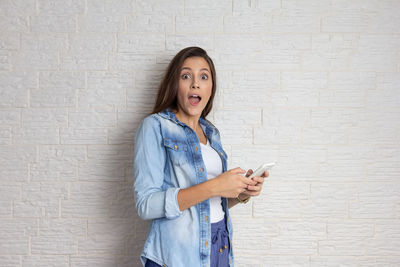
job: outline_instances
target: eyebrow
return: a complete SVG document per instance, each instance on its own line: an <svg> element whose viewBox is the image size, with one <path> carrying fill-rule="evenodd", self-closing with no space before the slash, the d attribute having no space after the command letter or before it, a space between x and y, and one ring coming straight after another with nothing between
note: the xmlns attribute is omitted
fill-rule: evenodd
<svg viewBox="0 0 400 267"><path fill-rule="evenodd" d="M191 70L191 68L187 67L183 67L181 70L181 71L187 69L187 70ZM209 72L210 72L208 68L203 68L201 69L200 70L200 71L205 70Z"/></svg>

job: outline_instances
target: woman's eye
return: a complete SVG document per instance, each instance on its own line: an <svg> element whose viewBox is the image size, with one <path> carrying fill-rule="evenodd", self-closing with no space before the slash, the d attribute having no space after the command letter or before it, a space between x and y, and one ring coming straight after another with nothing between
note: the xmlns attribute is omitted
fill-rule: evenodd
<svg viewBox="0 0 400 267"><path fill-rule="evenodd" d="M204 74L200 77L203 79L207 80L208 78L209 77L205 74Z"/></svg>
<svg viewBox="0 0 400 267"><path fill-rule="evenodd" d="M186 79L190 78L190 75L188 74L183 74L182 77L182 79Z"/></svg>

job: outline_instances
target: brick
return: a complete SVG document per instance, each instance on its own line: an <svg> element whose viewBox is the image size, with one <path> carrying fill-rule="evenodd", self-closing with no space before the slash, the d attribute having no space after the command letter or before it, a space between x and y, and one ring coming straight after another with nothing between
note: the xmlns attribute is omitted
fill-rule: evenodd
<svg viewBox="0 0 400 267"><path fill-rule="evenodd" d="M55 33L22 33L21 36L21 50L27 50L48 51L52 50L56 51L63 50L67 49L67 37L65 34Z"/></svg>
<svg viewBox="0 0 400 267"><path fill-rule="evenodd" d="M279 88L280 80L280 74L276 72L253 71L241 72L232 72L232 89L224 89L224 93L222 97L223 101L225 107L229 107L246 106L248 109L250 102L252 108L258 108L265 107L268 102L268 98L270 89Z"/></svg>
<svg viewBox="0 0 400 267"><path fill-rule="evenodd" d="M230 53L248 53L254 51L261 51L262 47L262 39L257 35L243 35L245 34L237 35L230 35L224 34L222 35L217 35L215 38L215 48L216 52L232 51Z"/></svg>
<svg viewBox="0 0 400 267"><path fill-rule="evenodd" d="M360 256L365 255L366 251L366 245L368 241L363 238L359 237L357 238L353 237L349 238L342 238L336 237L335 239L324 240L318 241L318 251L320 255L339 256Z"/></svg>
<svg viewBox="0 0 400 267"><path fill-rule="evenodd" d="M326 161L320 164L320 172L324 174L324 181L347 182L364 181L366 173L365 167L373 161L373 155L374 151L372 147L363 145L355 145L349 146L345 145L341 146L337 145L338 146L328 146L327 148Z"/></svg>
<svg viewBox="0 0 400 267"><path fill-rule="evenodd" d="M271 241L271 249L267 252L270 254L306 255L316 254L318 250L318 241L311 238L303 237L299 238L283 237L277 236L279 237L272 237L270 243Z"/></svg>
<svg viewBox="0 0 400 267"><path fill-rule="evenodd" d="M60 138L61 144L107 144L107 128L60 128Z"/></svg>
<svg viewBox="0 0 400 267"><path fill-rule="evenodd" d="M301 144L301 132L303 128L310 125L310 111L304 108L284 108L265 108L263 111L263 122L264 126L260 127L255 127L254 132L254 144L265 144L278 143L282 144L284 143ZM297 112L293 112L294 109Z"/></svg>
<svg viewBox="0 0 400 267"><path fill-rule="evenodd" d="M349 140L347 133L357 122L361 114L359 109L355 108L327 108L314 108L311 112L311 127L305 127L303 130L303 142L309 144L330 144L341 145L348 144Z"/></svg>
<svg viewBox="0 0 400 267"><path fill-rule="evenodd" d="M89 13L86 15L79 15L77 20L78 22L78 28L79 32L103 33L117 33L125 31L125 26L124 17L119 14L110 14L108 13L104 14L98 13L92 14L94 13Z"/></svg>
<svg viewBox="0 0 400 267"><path fill-rule="evenodd" d="M277 71L278 70L286 71L299 70L301 66L301 57L303 53L299 51L293 50L277 50L279 51L266 50L266 51L255 53L251 56L251 66L249 67L259 70Z"/></svg>
<svg viewBox="0 0 400 267"><path fill-rule="evenodd" d="M60 53L60 66L61 70L81 71L86 70L107 70L107 55L103 54L99 55L96 51L80 51L75 53L69 52L64 52Z"/></svg>
<svg viewBox="0 0 400 267"><path fill-rule="evenodd" d="M56 218L54 219L50 218L48 219L40 219L39 224L39 235L43 237L51 237L64 236L69 237L76 238L76 240L85 239L87 232L87 219L72 219Z"/></svg>
<svg viewBox="0 0 400 267"><path fill-rule="evenodd" d="M385 255L387 256L363 256L359 257L359 264L363 266L370 267L374 266L375 267L394 266L398 265L399 261L400 261L400 257L396 256L391 256Z"/></svg>
<svg viewBox="0 0 400 267"><path fill-rule="evenodd" d="M139 53L151 53L160 52L165 49L165 34L128 34L130 35L125 34L118 37L118 52ZM147 40L153 40L150 42Z"/></svg>
<svg viewBox="0 0 400 267"><path fill-rule="evenodd" d="M306 51L302 54L302 65L304 69L317 71L326 70L342 71L347 70L355 52L358 48L358 44L359 38L357 34L312 34L312 50Z"/></svg>
<svg viewBox="0 0 400 267"><path fill-rule="evenodd" d="M86 148L82 146L63 146L39 146L39 158L38 162L31 164L30 173L30 177L32 181L78 181L78 162L86 160Z"/></svg>
<svg viewBox="0 0 400 267"><path fill-rule="evenodd" d="M0 37L0 49L3 50L16 50L20 48L20 33L14 32L10 32L2 31L2 35Z"/></svg>
<svg viewBox="0 0 400 267"><path fill-rule="evenodd" d="M0 126L0 144L5 145L11 145L12 143L12 138L11 133L12 135L12 131L11 127L8 127Z"/></svg>
<svg viewBox="0 0 400 267"><path fill-rule="evenodd" d="M108 136L109 144L117 145L120 144L132 144L132 140L134 140L135 134L141 120L148 114L136 112L126 112L122 111L117 113L117 118L118 116L117 126L112 128L108 130Z"/></svg>
<svg viewBox="0 0 400 267"><path fill-rule="evenodd" d="M303 204L309 199L309 184L302 182L287 182L283 183L269 178L267 183L264 182L263 190L259 196L253 200L253 217L265 217L288 218L301 218Z"/></svg>
<svg viewBox="0 0 400 267"><path fill-rule="evenodd" d="M129 182L121 182L117 190L117 198L110 203L110 218L136 218L137 210L136 212L134 197L132 193L133 182L131 178ZM135 234L139 226L141 226L139 222L135 220ZM133 172L129 171L129 175Z"/></svg>
<svg viewBox="0 0 400 267"><path fill-rule="evenodd" d="M253 14L242 14L228 15L224 16L223 25L223 31L227 33L265 33L270 31L271 29L272 17L262 14L257 13Z"/></svg>
<svg viewBox="0 0 400 267"><path fill-rule="evenodd" d="M393 124L393 121L397 121L400 117L400 113L398 108L388 107L383 110L377 107L364 109L362 113L360 113L359 119L357 124L348 131L349 138L349 142L356 145L363 144L381 144L379 145L388 144L398 144L400 140L399 136L396 132L398 128L396 124Z"/></svg>
<svg viewBox="0 0 400 267"><path fill-rule="evenodd" d="M212 16L205 17L197 14L192 16L176 16L176 20L175 25L176 29L176 33L180 34L183 33L203 33L222 32L223 28L223 17L217 16L216 17Z"/></svg>
<svg viewBox="0 0 400 267"><path fill-rule="evenodd" d="M20 109L16 109L10 108L9 109L5 108L0 110L0 124L4 126L5 125L20 125L21 121L21 113Z"/></svg>
<svg viewBox="0 0 400 267"><path fill-rule="evenodd" d="M101 218L108 217L109 210L109 206L104 203L109 203L114 200L118 189L117 183L103 182L89 183L91 182L76 182L71 184L68 199L61 199L61 218L85 218L92 217Z"/></svg>
<svg viewBox="0 0 400 267"><path fill-rule="evenodd" d="M116 257L113 255L94 255L96 256L90 255L84 255L80 256L70 256L70 265L68 266L74 267L78 267L95 266L100 267L117 266L116 264L115 266ZM120 256L117 257L120 258Z"/></svg>
<svg viewBox="0 0 400 267"><path fill-rule="evenodd" d="M393 1L381 1L376 7L372 16L370 16L369 23L369 32L378 34L385 33L390 33L394 34L399 33L399 28L395 26L400 24L400 18L395 10L399 10L400 6L399 2Z"/></svg>
<svg viewBox="0 0 400 267"><path fill-rule="evenodd" d="M0 201L15 200L17 200L21 198L21 188L19 185L15 184L14 185L10 184L11 185L5 184L0 185L0 187L2 194L0 197Z"/></svg>
<svg viewBox="0 0 400 267"><path fill-rule="evenodd" d="M400 88L400 75L395 72L390 72L388 73L378 73L376 77L375 83L375 87L369 87L366 93L366 105L369 107L374 107L376 108L384 106L387 107L392 107L392 108L400 106L400 95L396 92L399 92Z"/></svg>
<svg viewBox="0 0 400 267"><path fill-rule="evenodd" d="M104 181L115 182L120 181L120 182L125 180L125 166L129 163L126 161L107 159L90 159L85 162L79 163L79 169L78 167L79 177L79 181Z"/></svg>
<svg viewBox="0 0 400 267"><path fill-rule="evenodd" d="M57 255L74 254L78 254L78 242L73 238L64 236L48 237L36 236L38 237L32 237L31 242L31 248L32 254L48 254Z"/></svg>
<svg viewBox="0 0 400 267"><path fill-rule="evenodd" d="M83 73L73 72L40 72L40 81L39 90L35 90L31 91L31 107L71 107L75 106L76 102L76 90L81 89L85 87L85 76Z"/></svg>
<svg viewBox="0 0 400 267"><path fill-rule="evenodd" d="M20 256L7 255L3 255L1 256L0 257L0 265L6 267L20 267Z"/></svg>
<svg viewBox="0 0 400 267"><path fill-rule="evenodd" d="M134 86L134 79L132 73L116 72L89 72L88 75L87 90L80 90L78 93L78 102L80 107L110 106L120 106L125 107L126 103L126 92L128 88Z"/></svg>
<svg viewBox="0 0 400 267"><path fill-rule="evenodd" d="M15 254L24 255L28 254L29 238L37 235L37 223L36 219L10 219L2 218L2 222L0 225L0 237L1 251L3 255L10 255Z"/></svg>
<svg viewBox="0 0 400 267"><path fill-rule="evenodd" d="M325 267L332 266L357 266L358 262L358 257L354 256L342 256L338 255L332 256L326 256L314 255L310 257L310 267L314 267L327 266Z"/></svg>
<svg viewBox="0 0 400 267"><path fill-rule="evenodd" d="M9 70L11 70L11 57L9 52L5 51L0 51L0 71Z"/></svg>
<svg viewBox="0 0 400 267"><path fill-rule="evenodd" d="M31 255L27 256L23 256L22 259L22 266L25 267L37 267L46 266L69 267L69 256L63 255Z"/></svg>
<svg viewBox="0 0 400 267"><path fill-rule="evenodd" d="M79 250L91 254L98 253L102 254L107 251L115 253L119 252L125 252L126 248L125 243L120 241L123 240L127 237L127 233L132 233L134 230L134 224L132 223L132 219L94 219L88 221L88 232L87 239L79 243ZM109 228L110 225L113 225L113 228Z"/></svg>
<svg viewBox="0 0 400 267"><path fill-rule="evenodd" d="M400 37L396 36L384 35L365 35L361 34L359 38L359 47L356 53L352 57L352 59L349 65L350 69L356 69L360 71L388 71L390 72L397 71L398 67L399 57Z"/></svg>
<svg viewBox="0 0 400 267"><path fill-rule="evenodd" d="M377 218L388 218L386 219L396 218L396 203L398 203L400 199L400 192L394 183L386 182L388 183L365 183L359 186L359 195L358 200L349 204L349 214L351 218L368 218L372 219Z"/></svg>
<svg viewBox="0 0 400 267"><path fill-rule="evenodd" d="M68 15L72 17L74 16L72 15L83 13L85 10L85 3L81 1L77 0L66 1L56 0L38 0L38 6L39 14L42 15L46 14L47 15Z"/></svg>
<svg viewBox="0 0 400 267"><path fill-rule="evenodd" d="M264 256L263 254L261 261L264 264L260 266L273 266L280 267L291 266L308 267L309 265L309 257L307 256L302 256L288 255L284 257L270 255L272 256Z"/></svg>
<svg viewBox="0 0 400 267"><path fill-rule="evenodd" d="M14 145L12 146L2 146L0 152L0 176L1 180L5 182L9 181L16 182L27 181L28 179L29 163L36 161L36 148L33 146L20 146Z"/></svg>
<svg viewBox="0 0 400 267"><path fill-rule="evenodd" d="M155 33L167 33L169 34L174 32L174 23L175 25L174 17L166 14L157 14L157 16L151 15L144 15L140 15L132 16L127 16L127 33L144 33L148 34ZM150 40L155 41L155 38Z"/></svg>
<svg viewBox="0 0 400 267"><path fill-rule="evenodd" d="M51 51L33 50L27 50L25 51L11 52L11 63L14 69L18 71L31 71L44 70L44 71L48 70L57 69L59 65L58 60L58 52L50 50ZM29 62L29 64L26 63Z"/></svg>
<svg viewBox="0 0 400 267"><path fill-rule="evenodd" d="M14 217L58 217L60 212L59 207L59 200L67 197L68 192L67 185L62 183L30 183L22 186L22 193L21 200L17 201L14 201Z"/></svg>
<svg viewBox="0 0 400 267"><path fill-rule="evenodd" d="M400 174L400 167L398 163L400 156L400 146L384 145L379 145L375 147L375 159L372 163L368 164L366 168L367 174L365 178L370 181L393 181L393 182L397 180Z"/></svg>
<svg viewBox="0 0 400 267"><path fill-rule="evenodd" d="M166 49L169 50L174 51L176 54L180 50L185 47L194 46L198 46L204 49L208 52L209 51L214 50L214 36L211 34L192 34L189 33L185 34L168 34L166 37ZM173 59L172 58L172 57L168 59L169 60Z"/></svg>
<svg viewBox="0 0 400 267"><path fill-rule="evenodd" d="M16 144L59 144L59 131L58 127L49 127L26 126L22 127L13 127L12 134L13 132L13 143Z"/></svg>
<svg viewBox="0 0 400 267"><path fill-rule="evenodd" d="M246 124L256 124L256 125L261 123L261 114L260 110L250 110L245 112L239 112L235 110L219 110L214 113L214 119L215 123L221 124L227 121L231 124L241 125L243 126Z"/></svg>
<svg viewBox="0 0 400 267"><path fill-rule="evenodd" d="M248 219L241 221L239 217L233 220L235 226L235 230L234 247L239 251L250 251L256 254L263 253L270 247L269 241L273 236L277 236L279 233L279 227L276 221L264 218L254 218ZM257 232L257 235L252 235L252 238L249 239L249 233L254 233Z"/></svg>
<svg viewBox="0 0 400 267"><path fill-rule="evenodd" d="M158 14L165 15L163 14L174 15L180 15L184 13L184 0L172 0L167 2L155 0L151 0L147 1L138 1L136 4L136 13L139 14L147 15Z"/></svg>
<svg viewBox="0 0 400 267"><path fill-rule="evenodd" d="M246 170L250 169L254 170L260 165L267 162L272 162L276 161L278 154L278 149L272 146L257 145L243 146L233 146L231 156L232 163L232 167L238 166Z"/></svg>
<svg viewBox="0 0 400 267"><path fill-rule="evenodd" d="M83 35L78 33L76 34L69 34L69 45L71 51L82 52L91 52L104 53L110 51L116 51L115 38L114 34L87 33Z"/></svg>
<svg viewBox="0 0 400 267"><path fill-rule="evenodd" d="M73 16L66 14L61 14L57 15L51 14L42 14L38 15L30 16L30 28L32 32L48 32L67 33L71 33L76 32L77 27L76 24L76 20L75 16Z"/></svg>
<svg viewBox="0 0 400 267"><path fill-rule="evenodd" d="M67 111L66 109L38 109L22 109L22 123L23 127L50 127L63 126L67 126L67 122L68 118Z"/></svg>
<svg viewBox="0 0 400 267"><path fill-rule="evenodd" d="M331 15L324 18L322 18L321 27L321 32L339 32L341 33L346 32L355 33L360 32L364 32L368 30L369 17L368 14L353 13L341 12L333 12Z"/></svg>
<svg viewBox="0 0 400 267"><path fill-rule="evenodd" d="M135 11L135 3L131 0L120 0L117 5L113 1L107 0L100 1L96 0L88 0L87 3L87 12L93 14L113 14L128 15Z"/></svg>
<svg viewBox="0 0 400 267"><path fill-rule="evenodd" d="M144 113L149 112L152 110L156 97L159 84L160 81L164 75L164 71L142 71L141 75L137 75L135 81L136 81L135 88L141 88L138 90L131 88L127 89L127 103L128 111L132 111L132 112L140 110L140 113Z"/></svg>
<svg viewBox="0 0 400 267"><path fill-rule="evenodd" d="M144 71L155 70L153 69L158 68L156 62L156 55L145 54L125 53L114 53L109 56L109 69L113 71L115 70L128 71L135 71L137 70ZM165 69L163 65L162 70Z"/></svg>
<svg viewBox="0 0 400 267"><path fill-rule="evenodd" d="M356 238L361 237L372 237L374 234L374 225L375 224L356 220L352 220L348 221L338 221L334 222L332 221L328 222L327 230L328 234L328 238L343 237L343 238L356 237Z"/></svg>
<svg viewBox="0 0 400 267"><path fill-rule="evenodd" d="M199 3L198 1L194 0L186 0L185 2L184 9L185 15L190 16L194 16L200 14L206 14L212 16L221 16L225 15L233 13L232 12L232 0L224 0L220 1L206 0Z"/></svg>
<svg viewBox="0 0 400 267"><path fill-rule="evenodd" d="M275 51L280 50L307 50L311 49L311 35L307 34L264 34L264 44L263 49L270 49Z"/></svg>
<svg viewBox="0 0 400 267"><path fill-rule="evenodd" d="M12 1L8 0L6 1L2 1L1 6L0 13L2 18L2 22L0 25L0 31L2 32L6 31L17 32L21 32L28 31L28 16L29 16L35 13L35 4L36 4L34 0L30 0L26 1L20 0Z"/></svg>

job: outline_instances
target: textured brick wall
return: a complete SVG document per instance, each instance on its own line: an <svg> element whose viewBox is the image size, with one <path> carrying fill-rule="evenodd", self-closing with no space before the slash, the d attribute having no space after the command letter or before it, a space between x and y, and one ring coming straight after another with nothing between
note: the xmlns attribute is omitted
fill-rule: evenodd
<svg viewBox="0 0 400 267"><path fill-rule="evenodd" d="M0 266L69 266L139 266L139 258L149 224L140 220L136 214L132 192L133 139L138 122L151 110L157 85L168 62L175 53L186 46L197 45L206 49L215 61L218 74L218 92L210 119L221 129L224 145L229 155L230 167L256 168L262 162L277 161L260 197L232 209L236 266L400 266L400 0L268 0L229 0L215 1L175 0L171 1L141 0L0 0Z"/></svg>

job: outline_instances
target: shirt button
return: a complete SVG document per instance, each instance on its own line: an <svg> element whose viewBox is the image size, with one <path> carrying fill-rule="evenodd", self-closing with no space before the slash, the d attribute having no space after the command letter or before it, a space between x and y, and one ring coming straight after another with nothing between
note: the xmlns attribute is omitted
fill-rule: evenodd
<svg viewBox="0 0 400 267"><path fill-rule="evenodd" d="M207 241L205 241L205 245L207 248Z"/></svg>
<svg viewBox="0 0 400 267"><path fill-rule="evenodd" d="M221 157L223 154L221 151L220 153Z"/></svg>
<svg viewBox="0 0 400 267"><path fill-rule="evenodd" d="M198 149L196 145L195 148L196 152Z"/></svg>
<svg viewBox="0 0 400 267"><path fill-rule="evenodd" d="M200 168L200 171L203 172L203 168Z"/></svg>
<svg viewBox="0 0 400 267"><path fill-rule="evenodd" d="M175 150L178 149L178 146L176 145L174 146Z"/></svg>
<svg viewBox="0 0 400 267"><path fill-rule="evenodd" d="M207 221L207 216L205 216L205 221Z"/></svg>

